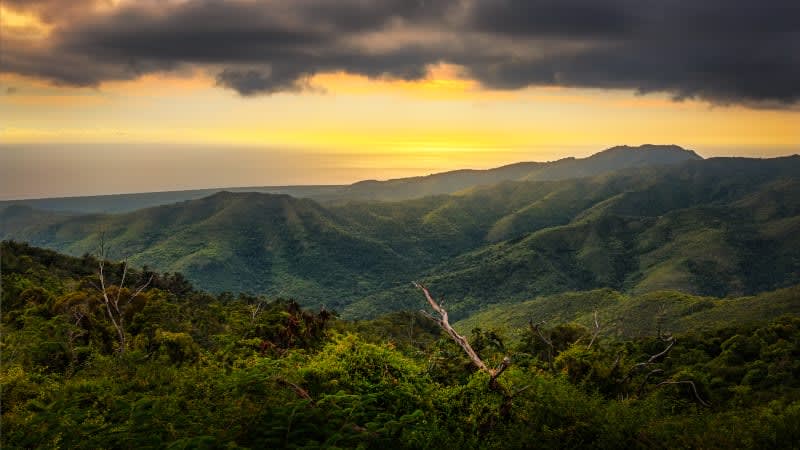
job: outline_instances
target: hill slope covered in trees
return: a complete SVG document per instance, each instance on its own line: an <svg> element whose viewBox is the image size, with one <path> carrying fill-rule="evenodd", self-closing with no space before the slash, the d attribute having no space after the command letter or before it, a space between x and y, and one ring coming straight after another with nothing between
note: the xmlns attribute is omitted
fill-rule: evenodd
<svg viewBox="0 0 800 450"><path fill-rule="evenodd" d="M507 356L511 366L492 383L432 321L418 314L395 313L370 321L346 322L323 311L302 310L295 302L242 295L212 295L195 289L178 275L152 273L106 261L104 275L110 299L118 298L126 343L122 347L99 288L99 262L91 257L75 258L21 244L2 242L2 318L0 325L2 404L2 448L307 448L311 447L376 448L793 448L800 438L800 323L796 316L777 317L777 310L742 321L740 315L702 330L683 330L668 337L646 334L633 338L614 331L618 324L602 323L605 331L595 338L591 328L555 318L545 326L505 330L518 337L508 340L501 330L473 329L466 335L482 359L493 366ZM796 290L748 299L753 306L790 294L797 301ZM647 301L670 304L676 294L652 294ZM601 291L599 303L627 302ZM665 323L680 319L680 309L667 309ZM731 300L714 300L710 312ZM151 280L140 292L133 288ZM552 301L570 302L568 295ZM418 292L418 306L425 304Z"/></svg>

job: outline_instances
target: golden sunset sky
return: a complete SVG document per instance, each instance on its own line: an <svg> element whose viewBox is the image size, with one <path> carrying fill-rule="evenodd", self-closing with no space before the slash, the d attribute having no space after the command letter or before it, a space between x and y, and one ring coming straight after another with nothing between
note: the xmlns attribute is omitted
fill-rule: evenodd
<svg viewBox="0 0 800 450"><path fill-rule="evenodd" d="M467 60L470 52L414 61L414 75L398 74L393 66L373 72L371 60L351 66L346 53L342 62L326 62L306 71L292 72L288 84L242 87L242 78L225 78L227 66L247 71L255 62L248 56L230 61L176 47L150 56L124 42L106 54L103 45L122 39L113 34L125 12L143 23L130 26L135 40L151 32L167 40L155 26L201 13L193 10L210 3L220 8L255 8L261 2L101 2L82 0L63 10L64 2L52 1L9 1L0 6L0 165L0 198L112 193L225 186L346 183L368 178L384 179L461 168L486 168L521 161L547 161L569 156L583 157L617 144L675 143L707 157L728 156L769 157L799 152L800 114L794 91L786 94L755 90L717 92L702 85L683 86L669 78L652 87L638 79L615 83L606 79L566 81L530 81L511 86L482 73L480 63ZM366 32L412 42L412 48L441 48L451 37L408 37L407 27L441 31L443 24L427 22L434 13L427 11L421 20L403 16L402 25L388 25ZM357 51L383 61L384 47L394 45L388 38L347 34L370 44ZM285 7L280 24L308 20L299 29L329 29ZM314 44L314 55L341 52L322 44ZM98 36L98 29L107 34L93 42L74 36ZM271 23L244 24L260 31ZM116 59L117 53L131 51L129 59ZM454 35L467 33L461 24Z"/></svg>

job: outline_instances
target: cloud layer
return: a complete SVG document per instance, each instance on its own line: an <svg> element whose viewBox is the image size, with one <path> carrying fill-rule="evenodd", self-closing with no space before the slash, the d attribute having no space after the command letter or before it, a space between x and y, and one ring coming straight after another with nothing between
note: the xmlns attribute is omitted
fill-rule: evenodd
<svg viewBox="0 0 800 450"><path fill-rule="evenodd" d="M134 79L146 73L176 70L186 66L202 66L214 72L217 84L246 96L309 89L308 79L318 73L341 71L368 76L412 80L424 77L430 64L447 63L463 67L465 75L492 89L516 89L536 85L631 89L641 92L665 92L677 99L698 98L717 104L740 104L759 107L796 107L800 100L800 5L796 0L436 0L294 0L290 1L244 0L127 1L114 6L104 0L6 0L4 7L36 14L53 29L44 43L4 31L0 70L76 86L93 86L109 80Z"/></svg>

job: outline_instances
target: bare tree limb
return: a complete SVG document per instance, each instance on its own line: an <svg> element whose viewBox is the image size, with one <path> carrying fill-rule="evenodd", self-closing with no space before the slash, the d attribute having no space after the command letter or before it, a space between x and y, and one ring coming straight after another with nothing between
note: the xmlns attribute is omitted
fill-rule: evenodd
<svg viewBox="0 0 800 450"><path fill-rule="evenodd" d="M658 353L651 356L647 361L634 365L634 367L639 367L654 364L658 359L667 354L672 347L675 343L675 340L672 338L668 339L669 345L662 351Z"/></svg>
<svg viewBox="0 0 800 450"><path fill-rule="evenodd" d="M554 346L552 342L552 340L548 339L542 332L540 327L544 322L544 321L534 324L531 319L529 322L529 326L537 333L542 340L546 345L547 343L548 347L553 348Z"/></svg>
<svg viewBox="0 0 800 450"><path fill-rule="evenodd" d="M448 313L431 295L428 289L420 283L414 282L414 286L421 290L424 294L426 299L431 307L438 315L438 318L423 310L422 313L436 322L464 351L476 367L490 375L490 384L496 387L496 379L510 366L511 362L510 357L505 357L502 361L496 368L492 369L488 367L471 346L466 338L462 336L450 325Z"/></svg>
<svg viewBox="0 0 800 450"><path fill-rule="evenodd" d="M414 333L415 317L413 314L410 319L410 321L408 331L408 337L410 342L412 346L415 344L414 335Z"/></svg>
<svg viewBox="0 0 800 450"><path fill-rule="evenodd" d="M128 268L127 258L126 257L123 261L123 273L119 286L124 286ZM120 299L121 293L121 289L118 289L117 292L114 303L116 305L118 305Z"/></svg>
<svg viewBox="0 0 800 450"><path fill-rule="evenodd" d="M612 373L619 367L621 360L622 355L622 351L618 351L617 355L613 364L612 365L611 371Z"/></svg>
<svg viewBox="0 0 800 450"><path fill-rule="evenodd" d="M256 305L249 305L251 312L251 323L254 323L263 305L263 301L259 300Z"/></svg>
<svg viewBox="0 0 800 450"><path fill-rule="evenodd" d="M533 386L530 384L524 386L523 387L518 389L512 394L511 395L512 398L528 389Z"/></svg>
<svg viewBox="0 0 800 450"><path fill-rule="evenodd" d="M593 314L594 322L594 330L590 341L588 345L587 346L587 350L590 349L597 338L599 336L601 329L598 318L598 314L597 310L594 310Z"/></svg>
<svg viewBox="0 0 800 450"><path fill-rule="evenodd" d="M120 323L118 323L114 310L118 308L111 308L116 305L109 296L105 278L105 268L106 250L104 233L101 233L99 247L99 259L99 276L101 291L108 316L118 335L120 353L124 352L125 346L126 344L124 331Z"/></svg>
<svg viewBox="0 0 800 450"><path fill-rule="evenodd" d="M655 364L657 360L666 355L674 345L676 341L673 336L667 339L669 343L667 347L662 351L649 357L647 361L638 363L632 366L628 373L621 381L624 383L628 381L633 377L635 372L644 367Z"/></svg>
<svg viewBox="0 0 800 450"><path fill-rule="evenodd" d="M690 385L695 397L702 406L711 407L710 403L705 402L700 396L694 382L690 380L682 380L680 381L663 381L655 387L659 387L668 385L685 384Z"/></svg>
<svg viewBox="0 0 800 450"><path fill-rule="evenodd" d="M638 395L640 396L644 393L644 389L646 385L647 382L652 375L659 373L663 373L663 369L654 369L645 375L645 376L639 387L638 391Z"/></svg>
<svg viewBox="0 0 800 450"><path fill-rule="evenodd" d="M149 286L153 279L154 275L151 275L148 280L147 282L146 282L141 286L130 296L129 301L130 301L136 297L141 293Z"/></svg>
<svg viewBox="0 0 800 450"><path fill-rule="evenodd" d="M494 369L490 372L491 376L490 382L494 382L510 365L511 361L509 357L505 356L499 365Z"/></svg>
<svg viewBox="0 0 800 450"><path fill-rule="evenodd" d="M309 401L311 406L315 406L315 402L308 392L308 391L304 389L298 385L282 378L276 378L277 382L286 386L292 389L292 390L297 396L301 398Z"/></svg>
<svg viewBox="0 0 800 450"><path fill-rule="evenodd" d="M470 359L479 369L488 373L494 378L496 369L489 369L488 367L473 349L467 340L453 329L449 322L448 312L443 308L434 300L426 287L418 283L414 282L415 287L422 290L430 306L439 316L438 318L425 311L422 311L424 314L434 320L465 352Z"/></svg>
<svg viewBox="0 0 800 450"><path fill-rule="evenodd" d="M551 339L547 338L540 328L544 321L534 324L531 318L529 321L529 326L532 330L536 332L542 341L546 344L548 348L547 352L548 360L548 366L551 371L554 369L553 362L555 351L554 345Z"/></svg>
<svg viewBox="0 0 800 450"><path fill-rule="evenodd" d="M123 261L123 273L115 295L112 297L109 293L109 286L107 286L105 271L105 266L107 255L107 248L105 242L105 233L101 232L98 253L98 257L100 289L107 314L118 335L119 352L124 353L127 346L125 330L125 317L123 309L120 308L120 301L128 271L128 262L126 257ZM149 286L155 276L151 274L150 278L131 295L122 307L129 305L131 301L145 290Z"/></svg>
<svg viewBox="0 0 800 450"><path fill-rule="evenodd" d="M667 354L669 351L674 345L676 341L673 337L671 337L666 340L670 343L669 344L663 351L650 357L647 362L649 363L653 363L654 362L658 359Z"/></svg>

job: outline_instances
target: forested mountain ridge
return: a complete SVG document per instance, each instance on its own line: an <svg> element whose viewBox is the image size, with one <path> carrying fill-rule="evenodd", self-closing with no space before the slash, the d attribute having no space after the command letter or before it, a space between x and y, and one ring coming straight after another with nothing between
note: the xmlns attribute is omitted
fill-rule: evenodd
<svg viewBox="0 0 800 450"><path fill-rule="evenodd" d="M673 145L643 145L638 147L616 146L585 158L566 158L551 162L523 162L485 170L457 170L421 176L380 181L366 180L347 185L313 186L277 186L207 189L180 191L21 200L0 201L0 207L11 205L24 205L43 210L79 213L122 213L144 208L203 198L221 191L285 194L300 198L308 198L325 203L336 203L358 200L403 200L433 195L448 194L479 185L489 185L511 180L556 180L598 175L626 168L677 164L690 160L702 159L695 152Z"/></svg>
<svg viewBox="0 0 800 450"><path fill-rule="evenodd" d="M426 281L437 285L452 298L452 313L458 316L476 311L490 303L517 302L543 294L608 287L638 293L669 289L704 295L748 295L800 282L800 203L800 157L790 157L771 160L713 159L668 170L641 171L573 182L551 199L552 203L540 202L504 217L489 228L490 239L502 230L505 240L481 246L450 259L427 272ZM410 288L401 287L357 302L351 306L353 314L366 310L368 305L393 305L410 296Z"/></svg>
<svg viewBox="0 0 800 450"><path fill-rule="evenodd" d="M298 199L285 195L221 192L205 198L172 205L150 208L121 215L97 215L72 217L65 220L60 216L49 222L42 217L53 217L49 213L29 212L35 225L25 228L20 235L7 233L19 239L63 250L76 255L95 252L101 235L105 237L112 257L121 258L129 255L134 263L165 270L182 272L206 288L236 292L270 292L275 295L295 295L306 291L306 298L324 301L326 292L352 292L362 279L371 285L381 285L384 280L374 277L376 273L403 271L402 259L385 244L353 233L337 216L311 200ZM272 291L271 286L284 286Z"/></svg>
<svg viewBox="0 0 800 450"><path fill-rule="evenodd" d="M283 195L222 192L206 198L116 215L65 216L16 206L0 211L0 236L58 249L76 255L95 251L100 233L104 234L116 258L130 256L134 264L183 273L202 288L290 296L307 305L325 305L355 318L406 308L413 297L409 281L415 279L436 284L449 296L454 317L464 317L491 304L522 301L546 294L606 287L637 294L669 288L700 295L746 295L800 283L800 156L772 159L714 158L665 167L628 169L594 177L552 181L511 181L464 190L458 193L396 202L354 202L330 205Z"/></svg>
<svg viewBox="0 0 800 450"><path fill-rule="evenodd" d="M440 194L449 194L473 187L497 184L504 181L552 181L601 175L622 169L673 165L703 159L694 152L674 145L643 145L638 147L620 146L610 148L585 158L566 158L547 163L523 162L486 170L460 170L423 176L383 181L362 181L343 188L339 196L341 200L359 200L394 201ZM319 200L326 200L325 196L320 196Z"/></svg>

